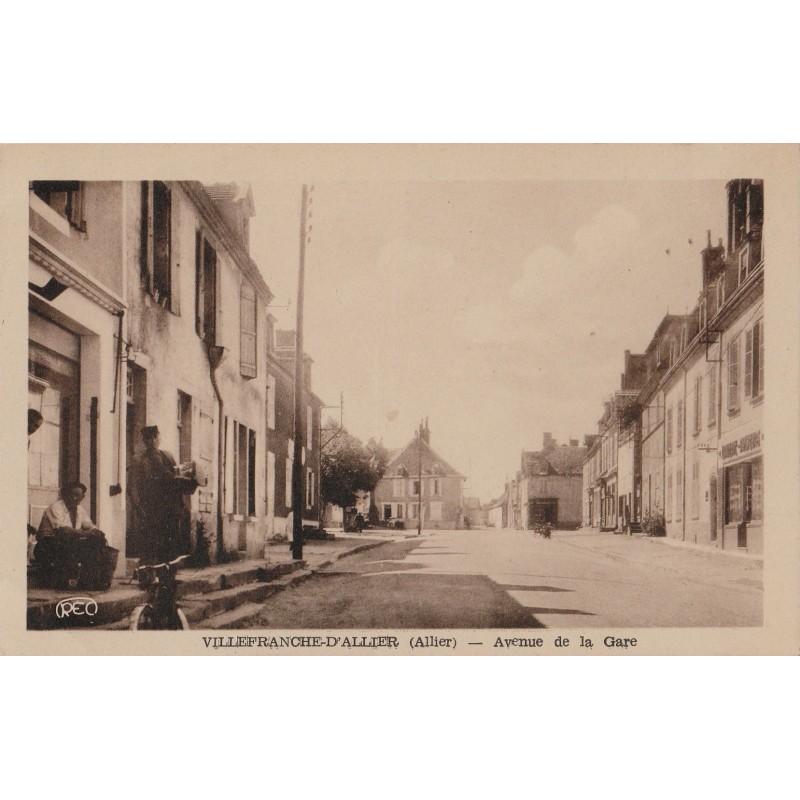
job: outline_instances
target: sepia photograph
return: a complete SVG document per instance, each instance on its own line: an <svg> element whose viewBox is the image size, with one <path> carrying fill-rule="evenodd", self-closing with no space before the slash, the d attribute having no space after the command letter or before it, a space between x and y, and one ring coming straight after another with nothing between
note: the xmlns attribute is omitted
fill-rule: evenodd
<svg viewBox="0 0 800 800"><path fill-rule="evenodd" d="M110 631L135 640L138 631L197 631L199 647L305 651L525 652L563 647L614 650L641 647L643 631L762 629L765 624L765 557L789 530L770 528L769 449L767 406L781 399L765 334L782 327L765 302L765 269L774 251L770 224L775 170L794 150L745 148L745 170L716 146L518 147L273 147L268 155L291 166L271 171L259 165L259 147L212 148L213 165L192 149L163 150L148 165L148 149L118 148L133 178L70 150L43 159L6 194L26 218L27 285L16 300L27 363L27 443L16 470L26 475L26 540L12 535L27 632L68 632L109 642ZM418 175L432 154L462 170ZM692 166L710 150L717 160L712 171ZM149 647L186 641L164 632ZM291 158L299 149L306 159L300 171Z"/></svg>

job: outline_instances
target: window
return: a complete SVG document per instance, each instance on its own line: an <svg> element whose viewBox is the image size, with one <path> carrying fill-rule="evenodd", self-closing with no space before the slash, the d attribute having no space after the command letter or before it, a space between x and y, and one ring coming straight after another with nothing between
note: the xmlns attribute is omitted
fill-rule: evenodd
<svg viewBox="0 0 800 800"><path fill-rule="evenodd" d="M745 379L746 387L745 395L747 393L748 374L751 387L751 395L753 399L759 398L763 395L764 387L764 342L763 319L755 323L750 333L752 334L751 357L751 364L748 369L747 358L745 367L746 373Z"/></svg>
<svg viewBox="0 0 800 800"><path fill-rule="evenodd" d="M676 475L676 482L675 486L676 496L675 521L681 521L682 517L683 503L683 475L682 470L678 469Z"/></svg>
<svg viewBox="0 0 800 800"><path fill-rule="evenodd" d="M693 433L698 434L702 427L702 376L697 376L695 379L694 402L694 422Z"/></svg>
<svg viewBox="0 0 800 800"><path fill-rule="evenodd" d="M86 232L86 224L84 218L84 191L83 184L79 181L34 181L29 184L33 193L68 222L70 226L81 232Z"/></svg>
<svg viewBox="0 0 800 800"><path fill-rule="evenodd" d="M192 405L190 396L178 390L177 403L177 419L179 450L179 462L183 464L192 460Z"/></svg>
<svg viewBox="0 0 800 800"><path fill-rule="evenodd" d="M748 398L752 396L753 390L753 329L749 329L745 333L744 360L744 396Z"/></svg>
<svg viewBox="0 0 800 800"><path fill-rule="evenodd" d="M667 410L666 423L666 449L668 453L672 453L672 431L673 411L671 407Z"/></svg>
<svg viewBox="0 0 800 800"><path fill-rule="evenodd" d="M739 284L743 283L746 279L749 272L749 268L750 250L749 246L745 246L739 253Z"/></svg>
<svg viewBox="0 0 800 800"><path fill-rule="evenodd" d="M255 492L256 450L256 436L254 431L241 424L233 421L233 452L234 456L233 473L233 514L255 516L256 511Z"/></svg>
<svg viewBox="0 0 800 800"><path fill-rule="evenodd" d="M275 429L276 419L276 378L272 375L267 375L267 424L269 429Z"/></svg>
<svg viewBox="0 0 800 800"><path fill-rule="evenodd" d="M209 344L217 344L217 256L216 251L200 230L196 232L196 330L199 336Z"/></svg>
<svg viewBox="0 0 800 800"><path fill-rule="evenodd" d="M672 521L672 513L673 507L672 500L673 496L672 492L673 486L673 478L672 473L667 475L666 496L666 502L665 517L668 522Z"/></svg>
<svg viewBox="0 0 800 800"><path fill-rule="evenodd" d="M172 235L171 231L172 219L171 191L165 183L160 181L141 181L141 275L143 287L160 306L178 313L178 291L173 291L172 278Z"/></svg>
<svg viewBox="0 0 800 800"><path fill-rule="evenodd" d="M389 520L392 516L392 504L383 504L383 520Z"/></svg>
<svg viewBox="0 0 800 800"><path fill-rule="evenodd" d="M256 335L257 321L256 294L252 286L246 281L241 284L240 295L240 374L246 378L255 378L257 374L257 339Z"/></svg>
<svg viewBox="0 0 800 800"><path fill-rule="evenodd" d="M708 391L708 409L707 413L708 425L710 427L716 424L716 406L717 402L716 397L716 368L713 364L709 372Z"/></svg>
<svg viewBox="0 0 800 800"><path fill-rule="evenodd" d="M307 469L306 496L306 505L307 509L311 509L314 505L315 491L315 474L311 469Z"/></svg>
<svg viewBox="0 0 800 800"><path fill-rule="evenodd" d="M430 483L431 487L431 495L440 495L440 479L431 479Z"/></svg>
<svg viewBox="0 0 800 800"><path fill-rule="evenodd" d="M683 442L684 409L684 404L682 400L677 402L676 421L676 449L681 449Z"/></svg>
<svg viewBox="0 0 800 800"><path fill-rule="evenodd" d="M404 517L404 504L402 503L398 503L396 507L396 514L395 516L399 519L403 519Z"/></svg>
<svg viewBox="0 0 800 800"><path fill-rule="evenodd" d="M737 412L740 406L739 385L739 339L738 337L728 344L728 400L727 405L729 413Z"/></svg>
<svg viewBox="0 0 800 800"><path fill-rule="evenodd" d="M743 465L736 465L725 470L725 522L729 524L732 523L740 523L743 519L743 512L744 508L743 501Z"/></svg>
<svg viewBox="0 0 800 800"><path fill-rule="evenodd" d="M411 494L416 496L420 494L420 480L416 479L411 482Z"/></svg>
<svg viewBox="0 0 800 800"><path fill-rule="evenodd" d="M285 506L288 508L292 508L293 504L293 492L292 488L293 478L293 459L291 454L293 449L293 445L290 439L287 458L285 464Z"/></svg>

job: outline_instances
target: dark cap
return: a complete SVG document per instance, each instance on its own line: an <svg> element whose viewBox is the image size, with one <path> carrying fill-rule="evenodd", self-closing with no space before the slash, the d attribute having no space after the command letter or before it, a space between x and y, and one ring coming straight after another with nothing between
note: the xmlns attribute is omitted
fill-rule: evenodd
<svg viewBox="0 0 800 800"><path fill-rule="evenodd" d="M80 488L85 496L87 491L87 487L82 483L78 481L73 481L65 484L61 489L61 494L63 495L75 488Z"/></svg>
<svg viewBox="0 0 800 800"><path fill-rule="evenodd" d="M36 431L40 427L43 422L43 415L37 410L29 407L28 412L28 435L29 435Z"/></svg>
<svg viewBox="0 0 800 800"><path fill-rule="evenodd" d="M151 440L157 435L159 435L159 431L158 426L154 425L152 426L147 426L143 427L141 433L142 439L146 441Z"/></svg>

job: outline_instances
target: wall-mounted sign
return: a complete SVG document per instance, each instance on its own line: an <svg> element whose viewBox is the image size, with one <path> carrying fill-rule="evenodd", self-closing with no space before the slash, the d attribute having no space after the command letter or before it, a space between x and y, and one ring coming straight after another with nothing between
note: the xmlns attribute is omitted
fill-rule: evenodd
<svg viewBox="0 0 800 800"><path fill-rule="evenodd" d="M761 445L761 440L762 436L761 431L755 431L723 445L720 450L721 456L723 460L729 460L759 449Z"/></svg>

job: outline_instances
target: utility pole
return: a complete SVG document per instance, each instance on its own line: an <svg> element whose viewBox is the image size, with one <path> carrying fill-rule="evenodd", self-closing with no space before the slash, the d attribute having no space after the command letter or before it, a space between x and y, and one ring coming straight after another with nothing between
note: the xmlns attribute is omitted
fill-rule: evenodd
<svg viewBox="0 0 800 800"><path fill-rule="evenodd" d="M292 476L293 539L291 546L293 560L301 560L303 555L303 531L304 481L302 457L303 441L304 358L303 336L304 285L306 247L310 240L310 224L307 231L307 222L310 215L308 208L312 201L308 187L304 184L302 188L301 208L300 243L295 341L294 447L294 456Z"/></svg>
<svg viewBox="0 0 800 800"><path fill-rule="evenodd" d="M419 476L418 511L418 529L417 534L421 536L422 525L423 503L422 460L422 438L423 434L421 423L418 438L418 472Z"/></svg>

